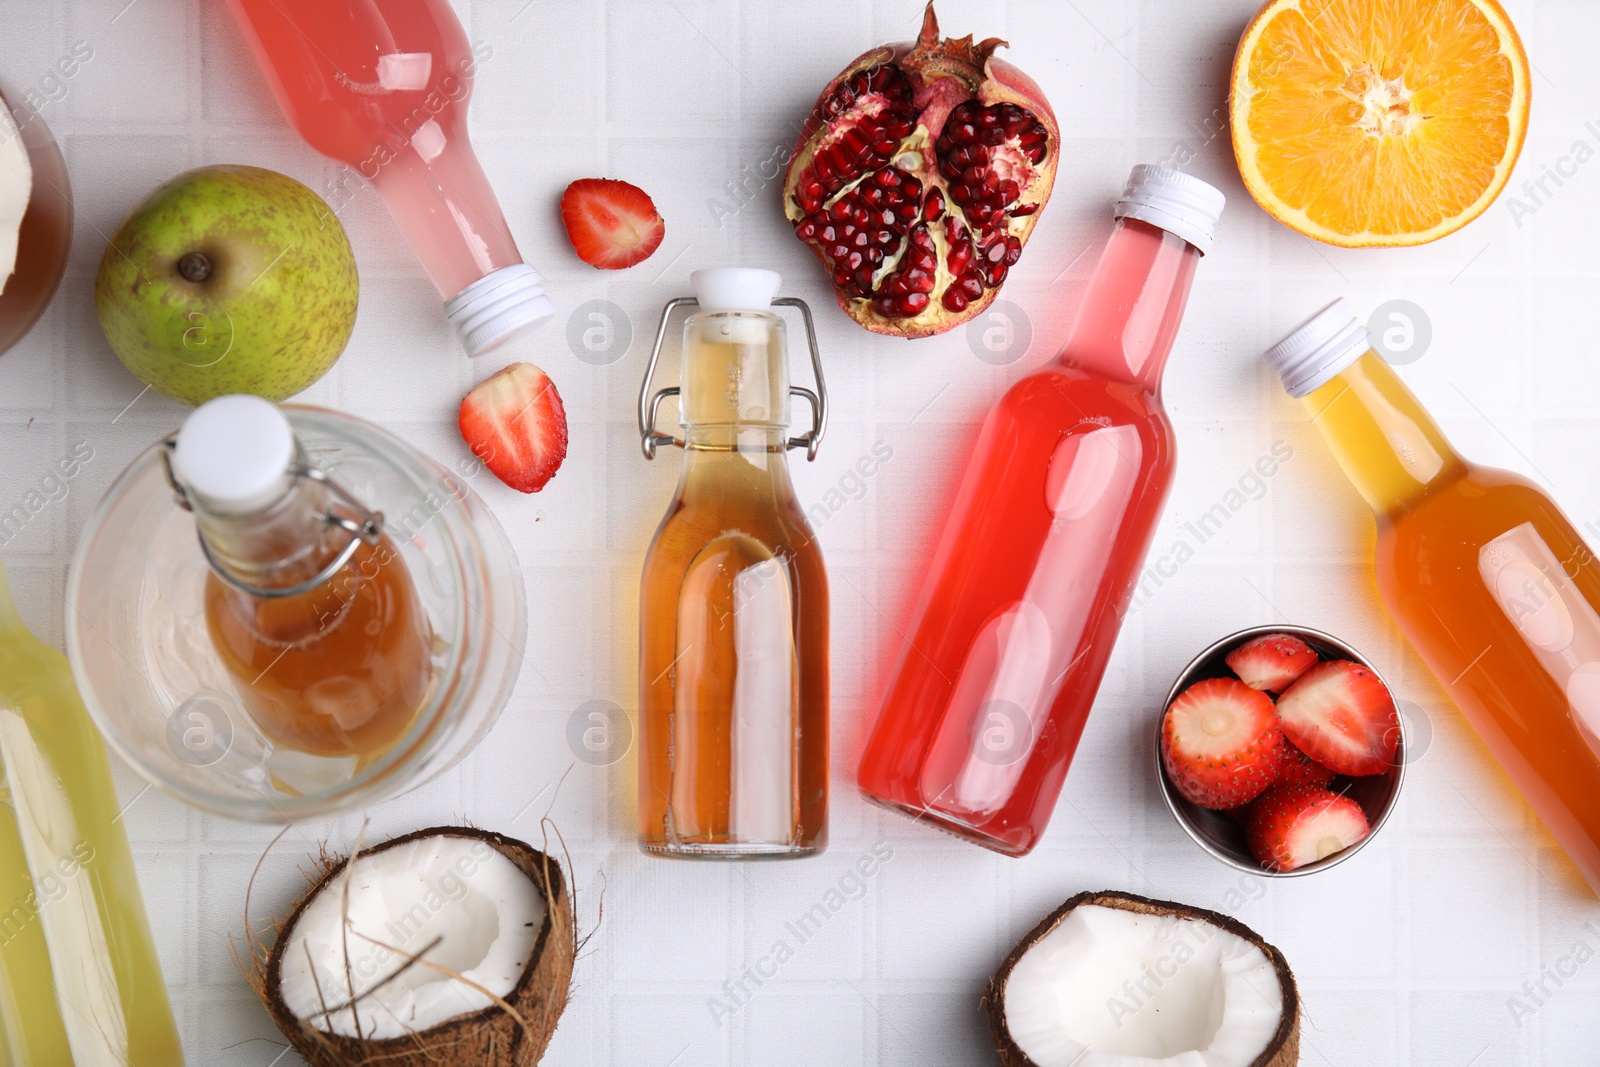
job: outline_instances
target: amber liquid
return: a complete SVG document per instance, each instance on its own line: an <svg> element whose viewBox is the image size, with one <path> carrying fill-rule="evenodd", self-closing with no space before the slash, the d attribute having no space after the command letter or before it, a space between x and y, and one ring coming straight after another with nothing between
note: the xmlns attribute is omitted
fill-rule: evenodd
<svg viewBox="0 0 1600 1067"><path fill-rule="evenodd" d="M230 588L213 573L208 576L205 597L207 624L218 654L233 679L244 706L264 734L277 745L320 756L372 758L389 749L414 721L431 684L431 630L404 561L386 536L375 545L362 545L341 571L321 587L296 596L276 599L260 598Z"/></svg>
<svg viewBox="0 0 1600 1067"><path fill-rule="evenodd" d="M804 854L825 848L828 781L828 594L821 554L790 482L780 434L726 429L691 433L678 493L646 556L641 593L639 833L645 851L674 855L775 856Z"/></svg>
<svg viewBox="0 0 1600 1067"><path fill-rule="evenodd" d="M1518 475L1462 461L1390 367L1371 352L1304 400L1346 472L1378 515L1377 583L1388 608L1424 661L1594 890L1600 893L1600 564L1573 525L1544 491Z"/></svg>
<svg viewBox="0 0 1600 1067"><path fill-rule="evenodd" d="M73 211L66 169L60 150L41 117L21 105L13 115L28 154L32 170L32 190L18 233L18 245L15 269L0 291L0 355L12 347L33 327L51 300L63 276L70 246ZM0 107L21 101L21 97L0 82Z"/></svg>

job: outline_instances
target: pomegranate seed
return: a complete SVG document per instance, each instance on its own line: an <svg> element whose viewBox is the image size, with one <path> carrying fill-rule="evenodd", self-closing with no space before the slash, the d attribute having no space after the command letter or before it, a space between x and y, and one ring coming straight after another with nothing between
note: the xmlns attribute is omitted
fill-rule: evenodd
<svg viewBox="0 0 1600 1067"><path fill-rule="evenodd" d="M1005 243L1006 247L1005 263L1009 266L1012 266L1019 262L1022 250L1022 245L1020 240L1016 237L1008 236Z"/></svg>
<svg viewBox="0 0 1600 1067"><path fill-rule="evenodd" d="M1019 204L1011 210L1012 217L1025 217L1034 214L1038 209L1038 203L1030 203L1028 204Z"/></svg>
<svg viewBox="0 0 1600 1067"><path fill-rule="evenodd" d="M900 307L908 316L917 314L926 308L929 302L929 295L924 292L911 292L900 298L899 303Z"/></svg>
<svg viewBox="0 0 1600 1067"><path fill-rule="evenodd" d="M969 300L958 289L950 288L943 294L942 303L948 310L958 313L964 311L969 305Z"/></svg>
<svg viewBox="0 0 1600 1067"><path fill-rule="evenodd" d="M984 250L984 258L991 264L1000 262L1004 259L1006 252L1006 244L1002 241L997 241L988 245Z"/></svg>
<svg viewBox="0 0 1600 1067"><path fill-rule="evenodd" d="M916 220L920 214L920 206L915 202L907 201L896 206L895 213L899 219L909 222Z"/></svg>
<svg viewBox="0 0 1600 1067"><path fill-rule="evenodd" d="M818 227L815 221L808 218L797 224L795 230L797 236L803 241L811 241L816 235Z"/></svg>
<svg viewBox="0 0 1600 1067"><path fill-rule="evenodd" d="M885 168L878 171L873 175L872 180L878 185L886 189L892 189L900 185L904 179L903 174L896 168Z"/></svg>
<svg viewBox="0 0 1600 1067"><path fill-rule="evenodd" d="M934 275L928 271L918 268L913 268L905 273L904 279L907 288L914 292L923 293L931 292L934 286Z"/></svg>
<svg viewBox="0 0 1600 1067"><path fill-rule="evenodd" d="M929 195L923 206L923 219L930 222L939 220L944 215L944 203L943 196L938 189L934 189Z"/></svg>
<svg viewBox="0 0 1600 1067"><path fill-rule="evenodd" d="M1001 203L1009 204L1017 199L1021 193L1021 189L1015 181L1007 179L999 181L996 187L997 196Z"/></svg>
<svg viewBox="0 0 1600 1067"><path fill-rule="evenodd" d="M978 300L983 296L984 288L981 279L972 274L967 274L960 279L957 284L961 292L971 300Z"/></svg>

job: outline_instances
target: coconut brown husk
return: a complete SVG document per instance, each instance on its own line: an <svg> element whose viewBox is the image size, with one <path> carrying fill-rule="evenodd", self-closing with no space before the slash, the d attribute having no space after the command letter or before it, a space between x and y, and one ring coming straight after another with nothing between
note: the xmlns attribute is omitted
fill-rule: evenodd
<svg viewBox="0 0 1600 1067"><path fill-rule="evenodd" d="M512 991L502 1000L481 1011L451 1019L435 1027L396 1038L369 1040L325 1032L292 1014L280 993L283 946L309 903L325 889L337 890L336 881L350 860L324 861L322 873L278 928L276 942L251 982L280 1030L310 1067L532 1067L542 1057L567 1002L577 944L570 896L560 865L554 858L522 841L472 827L434 827L407 834L357 854L370 855L426 837L453 836L483 841L507 858L540 888L546 902L545 918L528 965ZM346 1004L348 992L328 990L329 1006ZM410 966L433 966L408 956Z"/></svg>
<svg viewBox="0 0 1600 1067"><path fill-rule="evenodd" d="M1208 922L1257 946L1269 959L1280 984L1283 1010L1278 1027L1268 1045L1250 1067L1294 1067L1299 1061L1300 1003L1296 981L1282 953L1247 926L1226 915L1174 902L1155 900L1115 891L1076 894L1044 919L1013 948L989 982L979 1004L987 1012L1001 1067L1039 1067L1013 1041L1006 1021L1004 989L1012 971L1024 954L1080 905L1099 905L1147 915L1180 917Z"/></svg>

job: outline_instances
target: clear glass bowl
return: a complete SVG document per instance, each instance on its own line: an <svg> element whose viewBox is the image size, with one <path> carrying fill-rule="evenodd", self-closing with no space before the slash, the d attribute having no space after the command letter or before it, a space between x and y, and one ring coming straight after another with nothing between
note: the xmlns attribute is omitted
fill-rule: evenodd
<svg viewBox="0 0 1600 1067"><path fill-rule="evenodd" d="M304 406L283 406L310 460L385 518L385 529L407 565L435 635L434 684L411 729L387 751L369 760L315 756L275 746L255 725L239 701L207 632L202 601L207 571L191 515L176 505L158 443L138 457L114 482L88 521L72 564L68 585L67 650L85 704L112 748L149 781L188 804L219 815L256 822L279 822L358 810L428 781L453 765L483 737L508 701L525 653L526 606L519 564L500 524L466 481L482 468L453 473L387 431L350 415Z"/></svg>

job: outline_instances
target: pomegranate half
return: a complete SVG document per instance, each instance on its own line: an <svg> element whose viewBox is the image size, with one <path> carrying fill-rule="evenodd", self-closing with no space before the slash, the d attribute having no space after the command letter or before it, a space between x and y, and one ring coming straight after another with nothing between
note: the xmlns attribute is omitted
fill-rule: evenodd
<svg viewBox="0 0 1600 1067"><path fill-rule="evenodd" d="M917 41L883 45L857 58L823 90L802 131L785 176L785 214L831 274L839 305L856 321L874 332L911 338L944 332L978 315L994 300L1010 268L1014 266L1051 192L1059 158L1058 121L1035 81L992 53L1007 42L994 38L975 44L972 37L942 39L931 0Z"/></svg>

